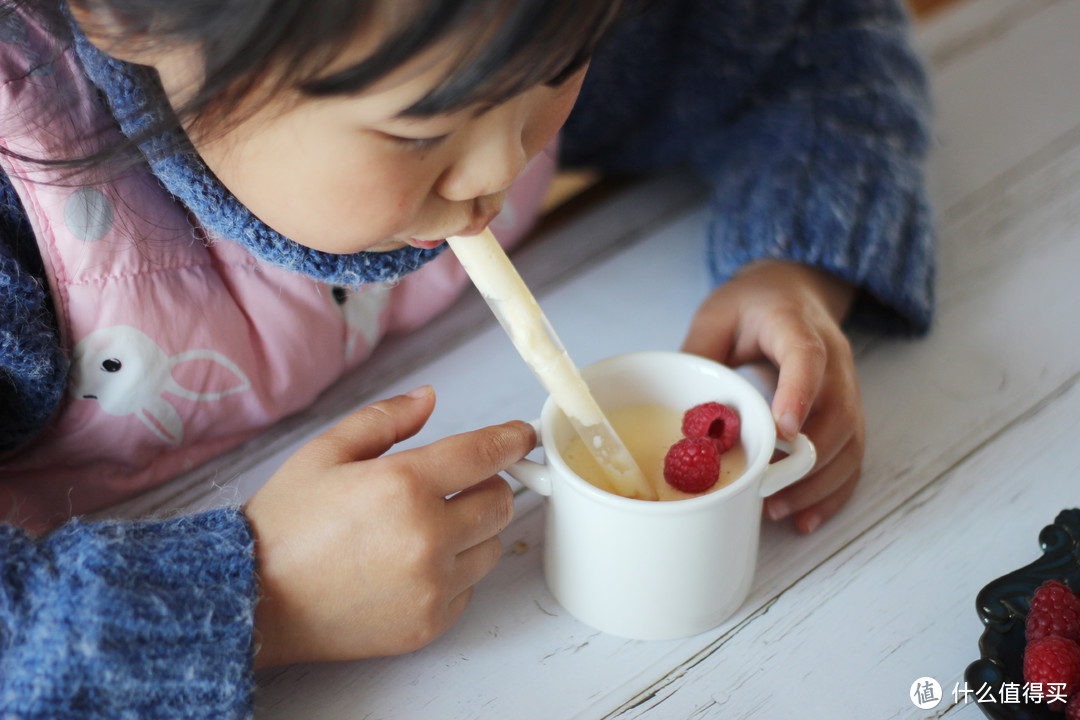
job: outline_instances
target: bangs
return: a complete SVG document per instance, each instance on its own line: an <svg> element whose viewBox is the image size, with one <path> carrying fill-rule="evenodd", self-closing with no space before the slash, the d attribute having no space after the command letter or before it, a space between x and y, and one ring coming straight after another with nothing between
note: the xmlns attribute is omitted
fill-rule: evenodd
<svg viewBox="0 0 1080 720"><path fill-rule="evenodd" d="M401 116L423 117L498 104L542 83L555 84L585 64L606 31L632 7L641 11L657 0L65 0L76 3L90 17L108 17L110 32L121 43L140 38L147 48L197 48L203 60L201 79L182 106L172 107L152 70L143 67L148 100L162 107L161 117L125 140L93 154L55 162L73 167L112 164L123 167L139 158L138 144L166 133L175 140L154 146L154 153L188 152L185 132L211 137L225 132L258 106L256 101L286 90L311 98L358 94L420 54L445 46L451 62L445 76L420 99L401 112ZM66 4L55 0L0 0L0 9L16 2L40 17L61 36L70 30ZM377 44L360 62L339 70L337 64L373 28L385 29L376 40Z"/></svg>
<svg viewBox="0 0 1080 720"><path fill-rule="evenodd" d="M401 112L401 116L421 117L450 113L475 105L496 105L542 83L557 84L583 66L624 5L623 0L514 0L473 0L454 3L423 3L363 61L327 76L300 82L299 87L305 95L321 97L359 93L418 54L431 49L439 43L455 37L461 37L463 51L440 82L415 103Z"/></svg>

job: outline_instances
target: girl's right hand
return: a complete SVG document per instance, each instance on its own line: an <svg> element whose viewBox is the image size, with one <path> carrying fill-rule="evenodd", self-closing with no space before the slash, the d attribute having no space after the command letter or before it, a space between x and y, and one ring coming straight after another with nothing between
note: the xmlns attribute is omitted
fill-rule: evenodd
<svg viewBox="0 0 1080 720"><path fill-rule="evenodd" d="M361 408L297 451L244 507L254 532L260 596L256 611L256 667L307 661L340 660L405 653L420 648L443 633L463 612L476 582L493 568L501 553L499 534L513 516L513 496L507 483L495 474L526 455L537 443L531 425L516 421L445 438L429 445L383 456L394 444L417 433L432 414L435 398L429 386Z"/></svg>

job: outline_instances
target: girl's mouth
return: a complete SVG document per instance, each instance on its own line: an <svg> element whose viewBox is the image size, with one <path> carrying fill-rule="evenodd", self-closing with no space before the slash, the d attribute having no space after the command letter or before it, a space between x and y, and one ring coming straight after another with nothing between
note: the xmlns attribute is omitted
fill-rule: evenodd
<svg viewBox="0 0 1080 720"><path fill-rule="evenodd" d="M443 239L435 240L419 240L414 238L409 240L409 243L422 249L431 249L441 245L444 241Z"/></svg>

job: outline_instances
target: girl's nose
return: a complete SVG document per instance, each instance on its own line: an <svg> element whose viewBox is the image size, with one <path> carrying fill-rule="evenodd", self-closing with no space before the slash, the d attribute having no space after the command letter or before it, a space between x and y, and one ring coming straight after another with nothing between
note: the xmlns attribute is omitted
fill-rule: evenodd
<svg viewBox="0 0 1080 720"><path fill-rule="evenodd" d="M523 143L523 126L509 113L497 115L495 110L489 118L478 118L489 122L476 122L460 153L452 164L440 177L436 187L439 194L447 200L459 202L495 194L507 189L524 170L528 160L527 151Z"/></svg>

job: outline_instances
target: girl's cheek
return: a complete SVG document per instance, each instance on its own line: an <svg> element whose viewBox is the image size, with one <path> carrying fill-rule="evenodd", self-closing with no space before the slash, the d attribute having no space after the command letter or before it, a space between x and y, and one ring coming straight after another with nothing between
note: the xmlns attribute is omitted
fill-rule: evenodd
<svg viewBox="0 0 1080 720"><path fill-rule="evenodd" d="M532 134L540 145L541 150L558 133L568 118L580 93L587 69L583 68L573 79L567 82L564 86L552 89L537 89L544 94L538 100L538 113L534 118Z"/></svg>
<svg viewBox="0 0 1080 720"><path fill-rule="evenodd" d="M525 130L525 141L526 149L530 157L541 151L561 129L569 116L577 96L575 92L569 95L562 94L549 104L541 105L531 119Z"/></svg>

